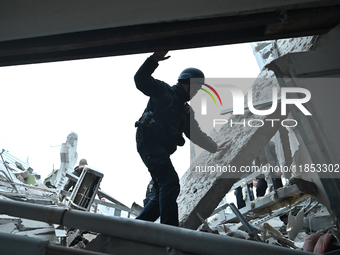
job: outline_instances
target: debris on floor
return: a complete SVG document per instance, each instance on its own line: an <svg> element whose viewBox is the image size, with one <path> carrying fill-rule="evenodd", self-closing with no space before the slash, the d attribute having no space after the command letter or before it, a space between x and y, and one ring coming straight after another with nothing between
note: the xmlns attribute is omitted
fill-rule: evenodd
<svg viewBox="0 0 340 255"><path fill-rule="evenodd" d="M196 159L198 163L215 162L212 158L225 165L256 165L254 157L258 157L263 163L260 172L252 172L246 176L236 176L237 178L220 178L223 174L217 174L207 177L206 172L201 175L189 171L181 178L181 192L178 198L179 210L179 218L183 227L229 238L242 239L251 242L256 242L283 247L287 249L301 250L320 254L340 249L338 222L336 222L332 210L332 206L329 202L318 177L308 179L293 172L289 174L280 169L280 173L274 176L262 170L275 165L269 159L265 159L265 145L275 141L278 160L281 166L304 164L306 150L297 130L293 128L280 127L268 129L260 127L231 130L224 126L216 135L238 140L227 154L211 154L205 151ZM10 200L38 204L52 208L62 208L119 217L135 217L143 208L135 203L129 208L99 188L104 175L93 167L86 165L78 176L74 175L72 170L78 159L77 148L78 135L73 132L68 135L66 142L62 144L60 152L61 160L60 168L52 171L43 182L39 174L35 173L28 163L18 159L2 149L0 165L0 199ZM140 243L79 229L70 228L60 225L44 223L6 215L0 215L0 232L43 239L60 246L111 253L115 255L118 250L122 253L131 248L130 254L137 248L141 254L168 254L164 247ZM255 49L262 57L266 64L281 55L297 51L307 52L312 46L317 37L304 37L257 43ZM263 68L259 77L265 78L266 82L254 82L258 101L268 100L273 87L280 87L276 82L267 82L274 79L274 73ZM241 188L243 206L238 206L223 200L228 192L233 192ZM267 183L263 193L256 195L260 178ZM68 180L74 181L72 192L63 189ZM274 179L282 182L280 187L275 188ZM247 117L254 116L248 111ZM276 119L274 112L270 117ZM239 116L232 116L236 121ZM263 148L259 148L259 144L263 144Z"/></svg>
<svg viewBox="0 0 340 255"><path fill-rule="evenodd" d="M135 217L142 208L138 204L134 203L131 209L100 189L100 183L104 175L92 167L86 166L79 177L72 175L71 170L74 167L66 157L77 155L76 146L77 135L73 131L68 137L61 150L61 162L62 174L58 169L53 171L43 182L39 174L35 173L29 164L17 158L6 151L2 149L0 161L0 199L13 200L28 203L38 204L53 208L61 208L86 211L93 213L115 216L126 217ZM86 245L97 237L97 233L76 229L69 229L63 226L52 224L5 215L0 215L0 232L5 233L37 238L49 241L50 244L80 249L84 249ZM75 183L72 192L66 191L62 189L68 179L72 179ZM74 164L78 158L75 158Z"/></svg>

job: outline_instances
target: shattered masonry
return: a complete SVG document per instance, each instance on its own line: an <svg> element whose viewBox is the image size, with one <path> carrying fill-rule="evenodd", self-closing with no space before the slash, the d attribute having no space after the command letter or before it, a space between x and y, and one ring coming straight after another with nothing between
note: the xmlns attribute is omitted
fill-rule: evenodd
<svg viewBox="0 0 340 255"><path fill-rule="evenodd" d="M204 173L195 173L195 165L208 165L213 164L239 166L250 165L256 156L264 160L263 148L272 138L275 142L279 161L285 165L296 164L310 160L306 147L297 129L285 129L276 124L273 129L268 127L233 129L224 125L218 133L214 129L211 133L215 140L233 139L232 145L226 153L221 152L214 154L203 152L196 158L191 154L194 162L181 179L181 191L178 201L181 227L235 238L255 241L259 239L270 246L288 247L287 253L300 250L323 253L327 247L340 242L332 206L318 180L304 179L284 175L284 180L291 178L282 188L269 192L265 196L249 201L250 191L245 188L253 176L244 177L239 174L230 178L226 174L217 172L208 176ZM43 183L39 176L29 165L2 150L3 159L0 163L0 199L37 204L52 208L88 211L92 214L100 214L125 217L134 217L142 208L135 203L129 208L100 189L101 174L91 167L78 178L72 175L72 171L78 159L77 148L78 135L72 132L61 146L61 166L47 177ZM6 215L0 215L0 232L42 239L54 245L114 254L135 254L136 250L143 254L170 254L162 247L155 244L137 242L123 238L112 237L93 232ZM268 70L266 66L276 59L289 53L298 52L309 52L316 44L318 36L260 42L253 45L255 55L262 70L253 86L254 101L270 100L272 88L281 86L276 80L274 72ZM247 207L240 209L243 218L230 211L224 199L226 194L238 186L242 186ZM62 190L68 178L75 180L77 183L72 193ZM281 115L277 111L269 116L256 116L256 119L282 119ZM149 225L139 221L138 233ZM94 179L96 180L94 192L87 190ZM254 117L249 111L243 118L250 119ZM234 121L239 122L240 116L231 116ZM127 228L134 225L127 221ZM141 233L146 237L153 233ZM120 225L124 226L124 221L118 221ZM192 236L200 236L197 231ZM257 242L251 243L256 246ZM259 254L264 251L258 250Z"/></svg>

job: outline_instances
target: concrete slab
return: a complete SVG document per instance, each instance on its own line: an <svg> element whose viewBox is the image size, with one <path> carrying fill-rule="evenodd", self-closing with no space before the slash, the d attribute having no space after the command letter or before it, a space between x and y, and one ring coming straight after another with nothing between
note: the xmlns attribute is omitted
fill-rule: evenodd
<svg viewBox="0 0 340 255"><path fill-rule="evenodd" d="M200 221L196 214L199 213L205 218L209 217L222 199L232 186L244 173L240 172L230 173L232 172L223 173L219 172L211 173L201 173L195 172L196 166L232 166L239 171L242 166L250 166L253 160L260 152L274 135L280 127L279 121L275 121L269 125L264 125L260 127L241 126L235 127L224 125L216 136L216 140L220 143L228 139L232 140L230 148L226 152L224 151L212 154L204 150L181 179L181 192L178 199L179 207L179 218L181 226L192 229L196 229L200 225ZM273 73L268 71L262 71L253 86L253 101L255 102L271 98L272 88L279 86L273 78ZM251 119L259 119L264 121L266 119L273 119L282 120L283 118L280 114L280 108L278 104L278 108L274 113L269 116L262 116L254 115L248 111L244 115L232 116L231 119L235 122L249 121Z"/></svg>
<svg viewBox="0 0 340 255"><path fill-rule="evenodd" d="M15 229L16 231L17 227L13 222L11 222L6 224L0 225L0 232L9 233L13 233Z"/></svg>
<svg viewBox="0 0 340 255"><path fill-rule="evenodd" d="M37 221L25 219L20 219L22 220L19 229L22 231L32 230L44 228L49 228L52 227L48 224L44 222Z"/></svg>
<svg viewBox="0 0 340 255"><path fill-rule="evenodd" d="M16 233L16 235L26 236L30 237L39 238L44 240L48 240L50 243L55 244L59 244L59 243L55 234L54 228L50 227L52 228L45 228L32 230L26 231L21 231Z"/></svg>
<svg viewBox="0 0 340 255"><path fill-rule="evenodd" d="M216 135L216 140L220 142L230 139L232 140L231 146L226 153L222 152L211 154L206 151L202 152L181 179L181 192L177 201L179 205L179 218L181 226L192 229L196 229L200 225L200 221L196 214L199 213L205 218L209 217L222 199L232 186L243 173L213 173L215 174L203 173L199 174L195 171L195 167L202 165L209 166L217 164L221 166L234 166L238 170L242 166L250 166L253 160L261 151L282 125L281 124L272 126L266 125L257 128L253 127L246 127L232 128L224 125ZM273 72L264 68L253 85L253 103L268 100L272 98L272 88L279 87L276 80ZM308 51L313 44L313 37L295 38L276 40L277 50L277 56L281 56L291 52L297 52ZM281 120L287 118L287 115L283 118L278 111L275 112L269 116L262 116L254 115L248 111L245 115L233 116L230 118L235 122L240 122L244 120L257 119L274 119ZM270 54L275 55L269 46ZM274 56L271 60L275 59Z"/></svg>

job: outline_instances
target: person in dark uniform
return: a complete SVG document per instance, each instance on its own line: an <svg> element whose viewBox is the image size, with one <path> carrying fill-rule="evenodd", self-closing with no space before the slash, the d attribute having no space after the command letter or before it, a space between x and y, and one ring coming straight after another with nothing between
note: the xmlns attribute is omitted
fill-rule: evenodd
<svg viewBox="0 0 340 255"><path fill-rule="evenodd" d="M87 164L87 160L86 159L82 159L79 161L79 165L75 167L73 172L71 173L74 175L79 177L81 175L82 171ZM73 189L76 183L76 182L70 179L69 179L65 185L63 190L68 191L69 191L71 187Z"/></svg>
<svg viewBox="0 0 340 255"><path fill-rule="evenodd" d="M198 78L204 81L204 74L199 69L193 68L187 68L180 74L177 85L171 86L164 82L153 78L152 74L158 66L158 62L168 59L166 56L167 52L156 52L146 60L134 76L136 87L144 94L150 98L146 108L141 118L136 123L137 131L136 135L137 149L152 178L154 183L155 195L143 209L136 219L151 221L156 221L160 215L160 223L176 226L179 226L178 217L178 207L176 201L180 191L179 179L170 159L170 155L174 153L178 146L183 146L185 141L182 135L183 133L192 141L201 147L213 153L225 149L227 141L218 146L214 141L201 130L198 124L194 119L192 110L187 102L197 93L199 87L190 88L190 78Z"/></svg>

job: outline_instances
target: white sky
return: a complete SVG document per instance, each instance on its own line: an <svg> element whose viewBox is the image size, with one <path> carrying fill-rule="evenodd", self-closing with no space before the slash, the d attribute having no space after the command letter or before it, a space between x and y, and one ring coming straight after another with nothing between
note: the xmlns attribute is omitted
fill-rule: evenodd
<svg viewBox="0 0 340 255"><path fill-rule="evenodd" d="M135 55L28 65L8 67L0 67L0 93L1 111L0 134L0 150L4 148L24 162L29 156L29 165L44 179L52 170L60 168L60 147L52 147L66 142L67 135L72 131L78 133L78 163L81 158L86 158L89 164L105 174L100 188L129 207L134 201L141 205L145 195L147 185L151 178L136 150L134 122L138 120L146 106L148 98L135 88L133 77L138 68L151 53ZM178 76L182 70L188 67L200 68L208 78L256 78L260 71L249 43L235 45L173 51L169 52L171 58L160 63L153 76L172 85L176 84ZM180 178L189 167L190 161L189 142L186 138L186 145L178 149L172 156L173 164Z"/></svg>

